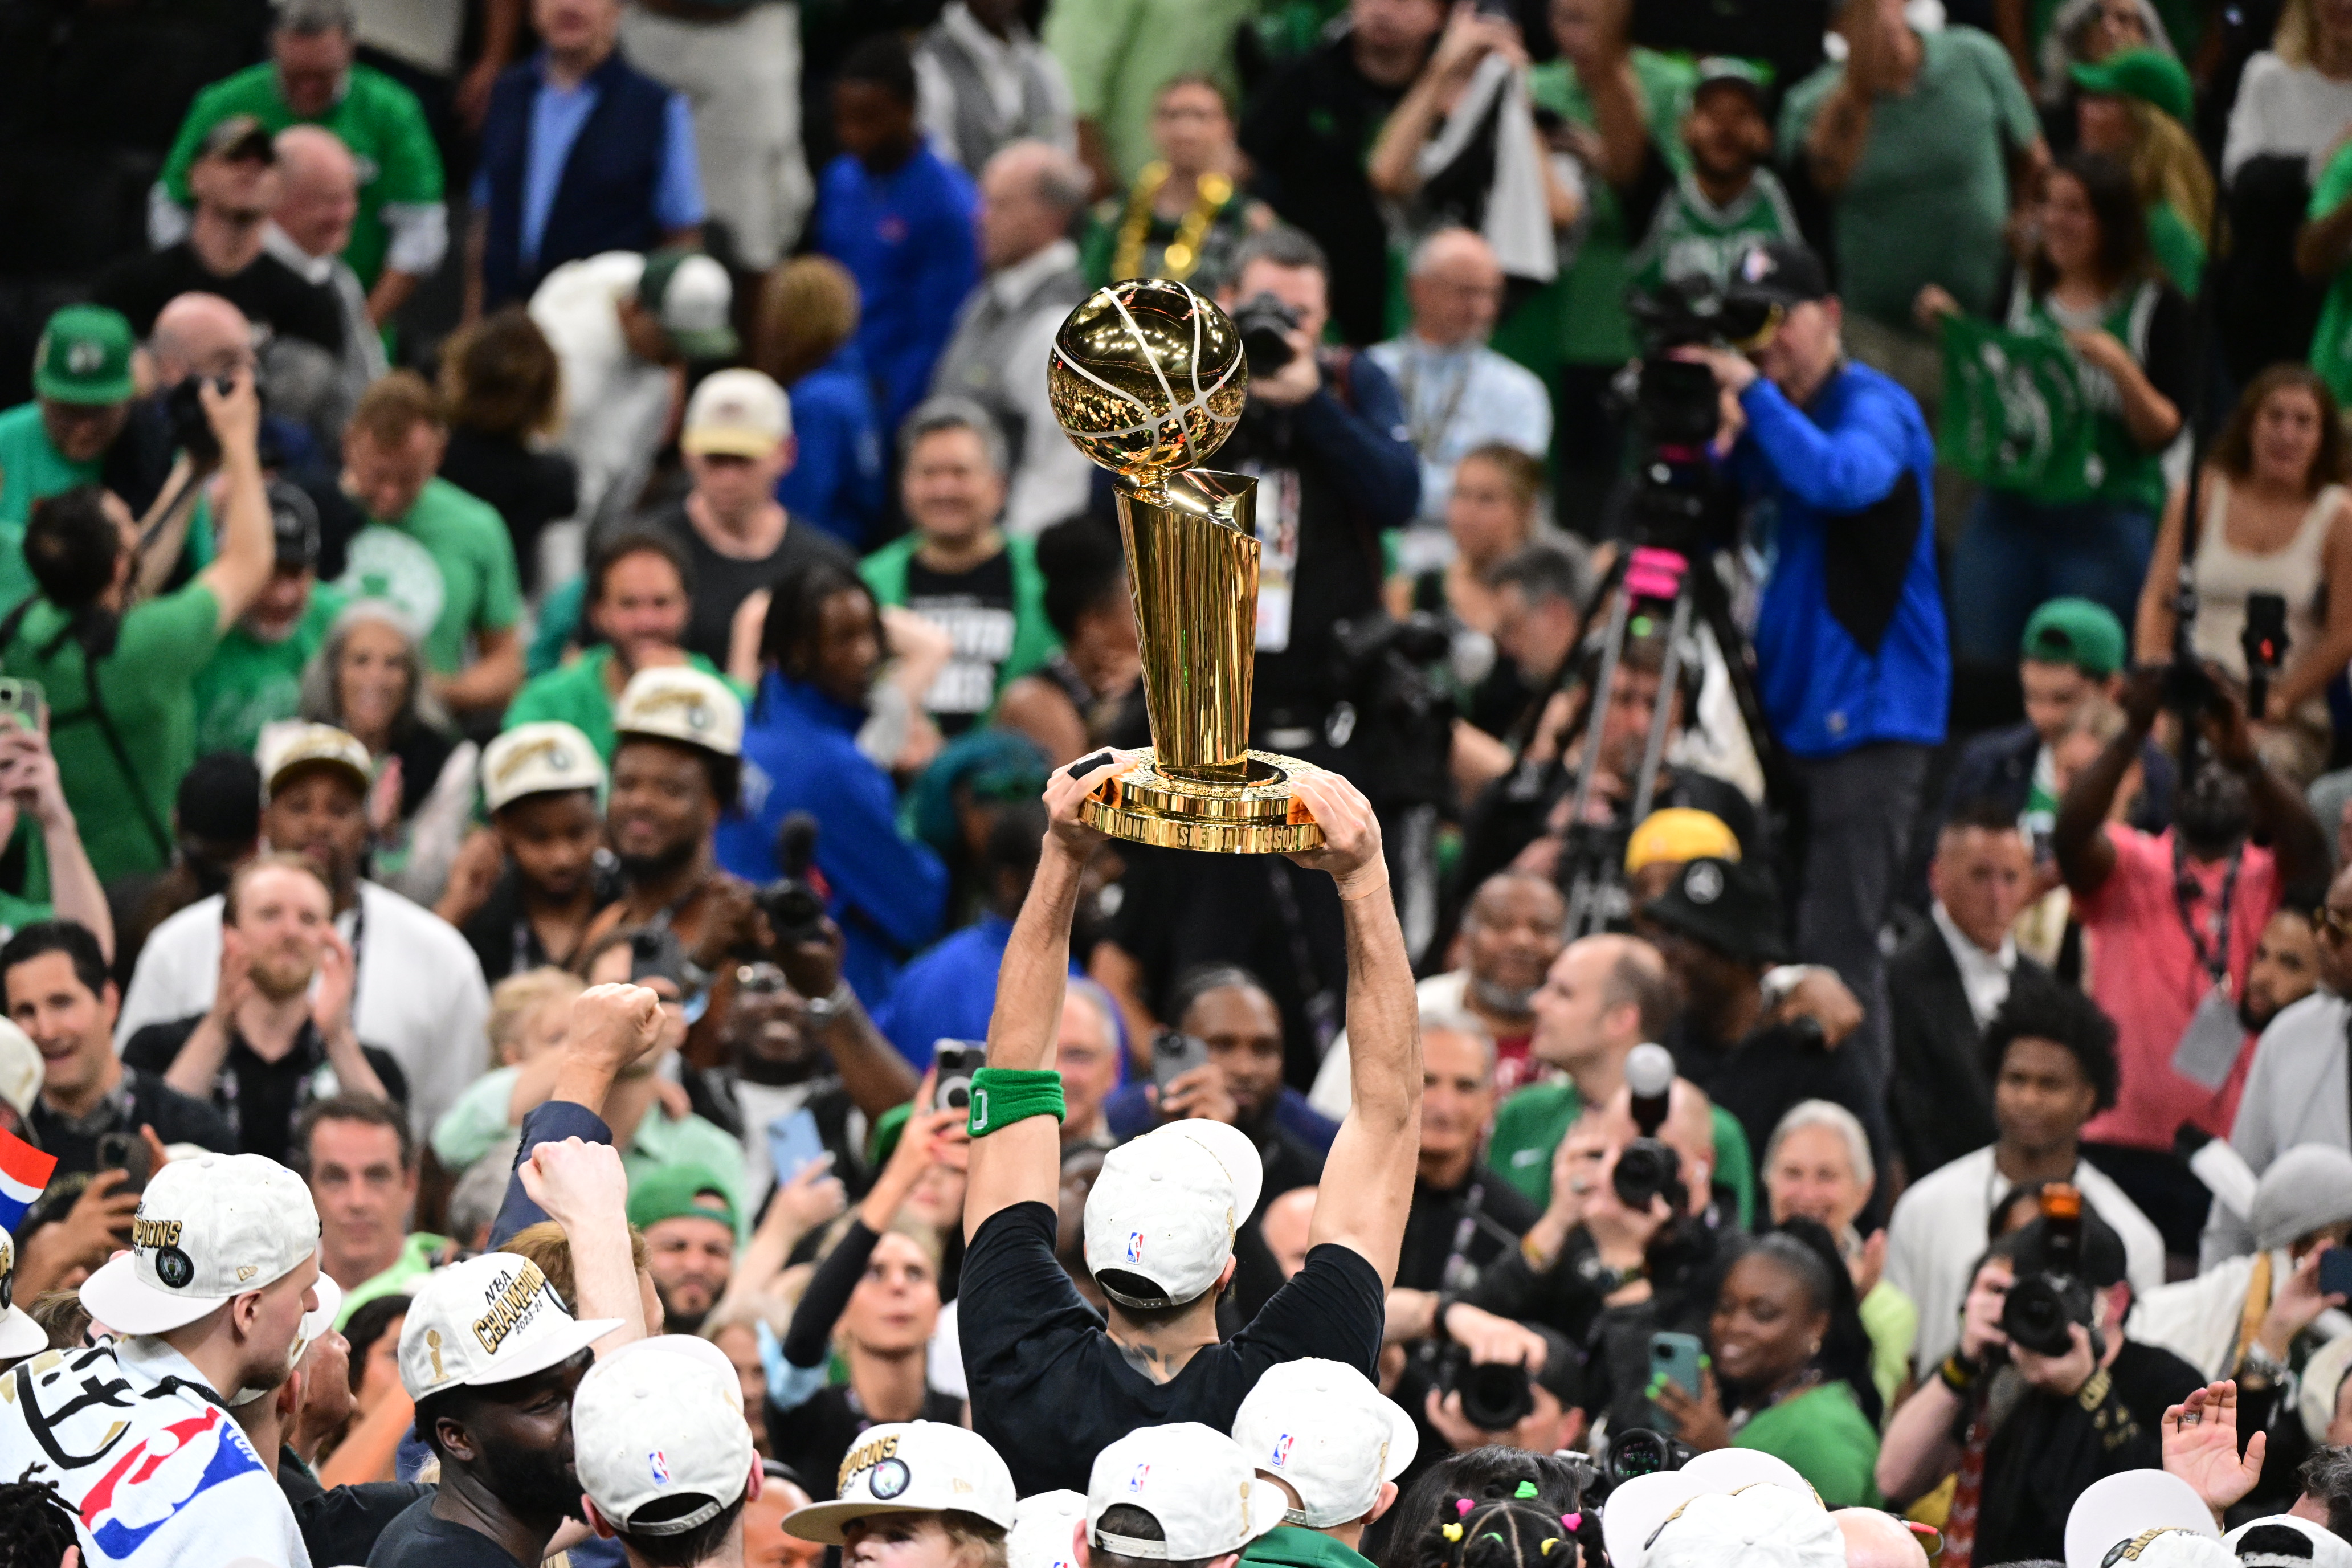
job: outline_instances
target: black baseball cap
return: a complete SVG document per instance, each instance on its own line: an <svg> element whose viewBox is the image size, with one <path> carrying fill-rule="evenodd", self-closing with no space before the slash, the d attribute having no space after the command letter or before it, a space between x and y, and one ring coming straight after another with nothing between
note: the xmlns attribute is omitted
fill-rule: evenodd
<svg viewBox="0 0 2352 1568"><path fill-rule="evenodd" d="M183 837L217 845L242 845L251 843L260 833L261 783L258 766L251 755L223 750L200 756L184 775L175 795L174 811L178 830Z"/></svg>
<svg viewBox="0 0 2352 1568"><path fill-rule="evenodd" d="M1817 255L1800 240L1775 237L1752 247L1739 258L1726 287L1727 300L1752 300L1784 307L1825 299L1832 293L1824 266Z"/></svg>
<svg viewBox="0 0 2352 1568"><path fill-rule="evenodd" d="M316 570L321 548L320 521L315 502L299 487L281 478L270 478L267 483L267 495L272 517L276 552L276 568L282 572Z"/></svg>
<svg viewBox="0 0 2352 1568"><path fill-rule="evenodd" d="M1769 872L1747 863L1709 857L1691 860L1674 884L1644 908L1643 914L1661 927L1740 962L1771 963L1784 961L1788 953L1780 936L1782 919L1777 889Z"/></svg>

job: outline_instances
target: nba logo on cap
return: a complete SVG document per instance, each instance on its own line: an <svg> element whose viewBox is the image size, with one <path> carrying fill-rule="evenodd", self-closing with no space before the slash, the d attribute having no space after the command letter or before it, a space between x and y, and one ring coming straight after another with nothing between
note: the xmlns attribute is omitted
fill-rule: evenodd
<svg viewBox="0 0 2352 1568"><path fill-rule="evenodd" d="M1150 1463L1138 1463L1132 1471L1128 1482L1128 1489L1130 1492L1140 1493L1147 1484L1150 1468Z"/></svg>
<svg viewBox="0 0 2352 1568"><path fill-rule="evenodd" d="M670 1481L671 1478L664 1452L660 1450L653 1450L648 1455L648 1468L653 1480L656 1484L666 1485Z"/></svg>
<svg viewBox="0 0 2352 1568"><path fill-rule="evenodd" d="M1131 1263L1139 1262L1143 1245L1143 1234L1139 1231L1132 1231L1129 1234L1124 1254L1126 1260Z"/></svg>
<svg viewBox="0 0 2352 1568"><path fill-rule="evenodd" d="M1286 1433L1280 1435L1273 1447L1271 1457L1271 1465L1275 1468L1285 1467L1293 1444L1293 1436Z"/></svg>

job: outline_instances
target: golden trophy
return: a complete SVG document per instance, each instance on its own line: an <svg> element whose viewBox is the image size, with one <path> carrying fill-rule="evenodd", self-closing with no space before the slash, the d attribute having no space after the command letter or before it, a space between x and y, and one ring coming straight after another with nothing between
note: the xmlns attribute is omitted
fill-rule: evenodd
<svg viewBox="0 0 2352 1568"><path fill-rule="evenodd" d="M1081 819L1115 837L1152 846L1234 853L1287 853L1319 846L1323 833L1292 787L1314 765L1248 746L1261 546L1255 529L1255 478L1199 468L1232 433L1245 403L1248 374L1238 332L1218 306L1175 281L1131 279L1098 290L1073 310L1057 332L1048 367L1050 398L1061 428L1089 459L1117 475L1117 501L1140 642L1143 681L1153 746L1107 783L1082 806Z"/></svg>

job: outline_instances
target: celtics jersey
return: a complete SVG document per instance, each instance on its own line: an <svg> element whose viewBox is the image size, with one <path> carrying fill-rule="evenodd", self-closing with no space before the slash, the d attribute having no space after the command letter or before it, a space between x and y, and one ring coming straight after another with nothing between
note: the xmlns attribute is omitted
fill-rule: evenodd
<svg viewBox="0 0 2352 1568"><path fill-rule="evenodd" d="M1798 237L1799 229L1783 186L1769 168L1758 167L1745 191L1720 208L1707 199L1690 172L1680 173L1673 188L1660 201L1646 238L1629 259L1629 281L1638 291L1654 292L1667 279L1704 273L1719 286L1727 282L1739 258L1751 247L1771 239Z"/></svg>
<svg viewBox="0 0 2352 1568"><path fill-rule="evenodd" d="M2084 403L2094 416L2095 464L2090 475L2098 500L2155 513L2163 506L2167 486L2162 468L2163 452L2145 450L2133 437L2124 416L2122 394L2108 372L2076 358L2075 371ZM2126 288L2098 310L2065 311L2033 295L2021 270L2014 279L2006 325L2013 331L2037 333L2062 343L2068 330L2105 331L2125 345L2135 361L2145 367L2148 357L2150 327L2162 295L2162 285L2149 278Z"/></svg>

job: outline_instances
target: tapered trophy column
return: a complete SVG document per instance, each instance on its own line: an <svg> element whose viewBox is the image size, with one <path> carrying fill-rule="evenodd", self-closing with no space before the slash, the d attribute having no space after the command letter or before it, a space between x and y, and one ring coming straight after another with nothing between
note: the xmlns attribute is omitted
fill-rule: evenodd
<svg viewBox="0 0 2352 1568"><path fill-rule="evenodd" d="M1062 429L1090 460L1118 474L1117 500L1140 641L1144 689L1154 745L1143 759L1109 779L1081 810L1082 819L1114 837L1153 846L1240 853L1289 852L1318 846L1323 835L1290 785L1313 765L1248 747L1260 545L1255 529L1255 479L1199 468L1230 435L1246 400L1247 372L1237 332L1217 306L1176 282L1137 279L1099 289L1073 311L1058 331L1049 366L1049 393Z"/></svg>

